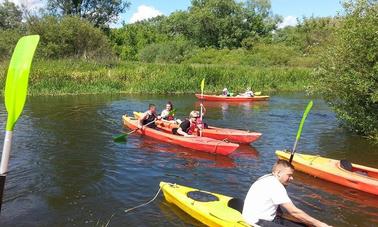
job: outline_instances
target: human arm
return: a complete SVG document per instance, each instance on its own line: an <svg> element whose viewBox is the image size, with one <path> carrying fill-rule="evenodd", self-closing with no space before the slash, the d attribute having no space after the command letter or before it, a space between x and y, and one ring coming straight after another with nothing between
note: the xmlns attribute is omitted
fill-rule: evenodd
<svg viewBox="0 0 378 227"><path fill-rule="evenodd" d="M186 128L187 130L190 126L190 122L187 120L186 120L182 122L177 130L177 134L187 137L190 137L193 136L187 133L186 132Z"/></svg>
<svg viewBox="0 0 378 227"><path fill-rule="evenodd" d="M320 227L329 227L329 225L318 220L305 213L304 211L298 208L291 202L287 202L280 205L281 206L292 216L298 220L298 221L311 226Z"/></svg>
<svg viewBox="0 0 378 227"><path fill-rule="evenodd" d="M200 105L202 109L202 117L205 116L206 112L206 109L202 103Z"/></svg>
<svg viewBox="0 0 378 227"><path fill-rule="evenodd" d="M140 130L143 126L143 122L146 118L147 117L147 113L145 111L145 114L144 112L138 120L138 127Z"/></svg>

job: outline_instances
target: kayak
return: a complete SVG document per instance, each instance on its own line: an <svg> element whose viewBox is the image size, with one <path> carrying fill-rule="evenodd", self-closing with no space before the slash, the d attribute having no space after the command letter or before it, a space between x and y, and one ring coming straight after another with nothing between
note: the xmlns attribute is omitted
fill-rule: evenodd
<svg viewBox="0 0 378 227"><path fill-rule="evenodd" d="M204 224L211 226L226 226L240 227L251 226L244 221L241 212L229 206L236 200L228 196L200 190L175 184L164 182L160 182L160 186L166 200L170 203L174 204L191 216Z"/></svg>
<svg viewBox="0 0 378 227"><path fill-rule="evenodd" d="M144 126L142 130L137 130L138 133L159 140L169 143L196 150L215 154L228 155L235 151L240 145L232 143L217 140L205 137L187 137L175 135L174 134L161 131ZM138 123L136 119L133 119L123 115L123 124L133 130L137 129L137 125Z"/></svg>
<svg viewBox="0 0 378 227"><path fill-rule="evenodd" d="M265 101L269 99L269 96L255 96L251 97L235 96L231 96L213 95L207 95L195 94L195 95L199 100L210 101L226 101L235 102L254 101Z"/></svg>
<svg viewBox="0 0 378 227"><path fill-rule="evenodd" d="M378 169L373 168L351 163L346 160L336 160L322 157L318 156L301 154L295 153L292 163L296 169L300 171L328 181L348 187L366 192L373 194L378 195ZM290 156L289 152L280 151L276 151L276 155L281 159L289 160Z"/></svg>
<svg viewBox="0 0 378 227"><path fill-rule="evenodd" d="M261 137L262 134L257 132L250 132L239 130L223 128L214 127L212 126L207 127L209 128L203 129L203 136L206 137L215 139L220 140L225 140L230 142L239 143L251 143L257 140ZM156 121L156 125L161 129L168 132L172 132L172 129L180 127L179 126L179 124L173 121L169 121L160 120ZM140 117L142 113L140 112L134 112L134 116L138 118Z"/></svg>

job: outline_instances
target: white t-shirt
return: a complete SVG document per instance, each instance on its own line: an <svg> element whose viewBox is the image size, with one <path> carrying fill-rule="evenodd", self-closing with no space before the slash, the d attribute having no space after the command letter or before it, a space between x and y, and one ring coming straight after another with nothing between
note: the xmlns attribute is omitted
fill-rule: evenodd
<svg viewBox="0 0 378 227"><path fill-rule="evenodd" d="M245 200L242 214L245 220L251 225L255 224L260 220L264 220L271 221L275 218L277 209L280 204L291 202L291 201L284 186L283 186L275 176L271 175L266 175L257 180L251 187L248 192Z"/></svg>

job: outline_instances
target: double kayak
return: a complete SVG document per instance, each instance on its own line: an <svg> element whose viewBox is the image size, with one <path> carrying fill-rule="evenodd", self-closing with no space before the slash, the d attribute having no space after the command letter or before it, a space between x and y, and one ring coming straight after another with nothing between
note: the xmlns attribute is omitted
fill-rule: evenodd
<svg viewBox="0 0 378 227"><path fill-rule="evenodd" d="M245 227L250 225L244 221L241 212L242 206L239 205L239 210L238 207L237 200L231 197L215 193L200 190L175 184L164 182L160 182L160 186L166 200L170 203L174 204L191 216L204 224L211 226L222 226Z"/></svg>
<svg viewBox="0 0 378 227"><path fill-rule="evenodd" d="M219 101L236 102L255 101L265 101L269 100L270 97L268 96L255 96L251 97L239 96L231 96L213 95L207 95L195 94L195 95L199 100L208 101Z"/></svg>
<svg viewBox="0 0 378 227"><path fill-rule="evenodd" d="M373 194L378 195L378 169L373 168L351 163L346 160L338 160L326 158L318 156L301 154L295 153L292 164L294 165L295 169L300 171L331 182L362 191ZM289 160L290 156L289 152L280 151L276 151L276 154L280 159Z"/></svg>
<svg viewBox="0 0 378 227"><path fill-rule="evenodd" d="M143 127L143 129L136 131L140 134L145 135L158 140L188 148L209 153L215 154L228 155L235 151L239 146L238 144L231 143L223 141L213 139L205 137L186 137L175 135L174 134L158 130L147 127ZM125 115L122 117L124 125L133 130L137 129L138 121L137 119L129 117Z"/></svg>
<svg viewBox="0 0 378 227"><path fill-rule="evenodd" d="M221 140L225 140L230 142L239 143L251 143L257 140L261 137L262 134L257 132L250 132L239 130L223 128L221 128L209 126L209 127L205 129L204 128L202 132L204 137L212 138L214 139ZM175 122L171 121L157 120L156 123L157 127L163 130L168 132L172 132L172 129L180 127L178 126L180 125ZM143 114L139 112L134 112L134 117L138 118Z"/></svg>

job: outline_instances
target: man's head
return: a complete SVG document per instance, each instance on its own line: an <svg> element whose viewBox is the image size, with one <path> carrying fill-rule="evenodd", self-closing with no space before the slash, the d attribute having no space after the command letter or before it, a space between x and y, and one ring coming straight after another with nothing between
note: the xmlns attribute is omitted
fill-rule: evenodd
<svg viewBox="0 0 378 227"><path fill-rule="evenodd" d="M287 186L292 179L293 181L293 177L292 176L294 172L294 166L286 160L283 160L279 159L274 165L272 171L273 175L277 177L277 178L283 185Z"/></svg>
<svg viewBox="0 0 378 227"><path fill-rule="evenodd" d="M155 113L156 112L156 108L155 104L149 104L149 111L152 111L150 112Z"/></svg>

